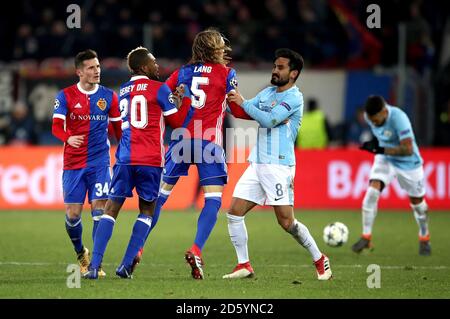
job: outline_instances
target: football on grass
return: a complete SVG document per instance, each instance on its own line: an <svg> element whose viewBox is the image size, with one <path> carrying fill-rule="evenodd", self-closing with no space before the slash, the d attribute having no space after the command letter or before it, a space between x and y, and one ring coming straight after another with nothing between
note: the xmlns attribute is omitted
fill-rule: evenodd
<svg viewBox="0 0 450 319"><path fill-rule="evenodd" d="M341 246L347 242L349 233L348 229L346 225L340 222L335 222L328 224L324 229L323 234L323 238L326 244L333 247L337 247Z"/></svg>

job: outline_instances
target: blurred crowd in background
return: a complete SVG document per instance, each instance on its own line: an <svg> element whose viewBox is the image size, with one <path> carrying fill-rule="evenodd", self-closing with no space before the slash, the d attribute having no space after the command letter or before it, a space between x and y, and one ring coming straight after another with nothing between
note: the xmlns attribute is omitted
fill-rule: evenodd
<svg viewBox="0 0 450 319"><path fill-rule="evenodd" d="M4 10L0 23L0 62L4 65L20 61L44 61L50 58L73 58L74 54L86 48L94 48L102 59L112 57L123 59L130 49L142 44L145 37L149 37L152 52L158 57L185 63L189 59L192 41L196 33L207 27L214 26L226 35L233 49L233 61L241 61L255 66L272 60L274 49L282 47L289 47L300 52L304 56L306 68L325 69L343 68L354 70L372 70L378 67L392 67L398 64L398 24L404 22L406 26L406 64L430 82L434 91L436 137L432 144L450 146L450 60L442 62L442 54L446 51L444 39L445 27L449 25L449 5L444 1L412 1L318 0L248 0L228 0L142 1L132 0L40 1L22 0L12 3L14 14L9 14L10 10ZM27 106L21 101L17 101L12 111L6 116L0 116L0 139L7 144L22 139L33 145L39 142L33 120L27 113ZM360 109L351 123L344 123L346 130L339 143L344 145L367 130ZM69 30L66 25L68 3L78 3L82 9L82 28ZM367 7L372 1L381 5L381 28L369 29L365 25L368 16ZM329 139L338 138L330 135Z"/></svg>
<svg viewBox="0 0 450 319"><path fill-rule="evenodd" d="M159 57L185 60L190 54L191 43L196 33L209 26L216 26L228 37L233 47L233 59L240 61L250 61L271 60L273 51L280 47L290 47L301 52L309 66L320 67L342 67L369 68L378 64L389 65L397 63L398 23L404 20L408 25L408 62L421 70L434 64L435 53L442 40L442 31L447 15L444 4L439 4L434 1L386 1L387 5L382 8L382 28L358 30L353 20L365 23L369 14L366 10L371 1L347 0L293 0L289 1L275 0L200 0L170 1L170 5L164 1L147 1L91 0L79 2L82 9L82 28L76 33L66 27L66 1L29 1L18 1L20 16L9 17L8 27L1 30L15 30L3 35L2 43L12 43L2 49L0 60L43 59L54 56L71 57L80 48L95 47L100 56L125 57L131 47L142 42L144 25L151 27L154 49Z"/></svg>

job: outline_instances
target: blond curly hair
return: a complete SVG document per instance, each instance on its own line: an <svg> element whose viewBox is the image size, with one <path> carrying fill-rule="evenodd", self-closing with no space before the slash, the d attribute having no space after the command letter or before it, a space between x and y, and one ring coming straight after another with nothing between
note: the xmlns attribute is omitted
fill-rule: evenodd
<svg viewBox="0 0 450 319"><path fill-rule="evenodd" d="M231 59L227 54L232 51L231 46L227 45L228 40L217 30L212 28L209 28L201 32L200 32L195 36L192 47L192 57L189 62L190 64L201 63L206 63L206 62L223 64L225 65L229 63Z"/></svg>

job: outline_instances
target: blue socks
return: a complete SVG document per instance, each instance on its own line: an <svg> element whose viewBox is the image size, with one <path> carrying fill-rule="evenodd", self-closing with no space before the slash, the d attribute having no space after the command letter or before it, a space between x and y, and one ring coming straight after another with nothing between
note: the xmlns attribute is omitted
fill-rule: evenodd
<svg viewBox="0 0 450 319"><path fill-rule="evenodd" d="M205 194L205 201L205 205L200 214L198 221L197 228L197 232L194 243L201 249L202 249L204 245L216 223L217 219L217 215L221 206L221 197L217 196L210 196L206 197L209 194Z"/></svg>
<svg viewBox="0 0 450 319"><path fill-rule="evenodd" d="M124 257L121 264L125 266L128 270L132 264L134 259L138 252L144 245L149 233L151 229L152 221L152 217L145 215L141 213L138 216L133 228L132 234Z"/></svg>
<svg viewBox="0 0 450 319"><path fill-rule="evenodd" d="M163 206L167 200L170 194L170 192L167 192L167 194L164 194L160 192L157 199L155 207L154 212L152 219L152 224L150 230L151 231L155 226L159 218L160 213Z"/></svg>
<svg viewBox="0 0 450 319"><path fill-rule="evenodd" d="M91 214L93 221L92 237L93 243L94 241L94 240L96 232L100 219L104 212L104 210L102 209L96 209L91 212Z"/></svg>
<svg viewBox="0 0 450 319"><path fill-rule="evenodd" d="M150 233L155 226L159 218L161 210L163 206L167 200L170 194L170 191L166 193L168 194L163 194L160 192L156 201L156 203L153 215L152 220L151 226L149 232L148 232L144 242L146 241Z"/></svg>
<svg viewBox="0 0 450 319"><path fill-rule="evenodd" d="M96 268L98 269L102 262L103 256L107 245L112 235L113 230L115 222L114 218L106 214L101 217L96 231L96 235L94 241L94 246L92 255L91 266L92 268Z"/></svg>
<svg viewBox="0 0 450 319"><path fill-rule="evenodd" d="M80 253L83 249L82 238L82 229L81 216L77 218L71 219L66 215L65 216L65 224L66 230L74 246L76 253Z"/></svg>
<svg viewBox="0 0 450 319"><path fill-rule="evenodd" d="M83 248L82 239L82 229L81 216L78 218L70 219L66 214L65 219L65 224L67 232L72 242L77 253L81 252ZM104 214L102 209L92 210L91 214L93 219L92 241L94 241L95 234L100 220L100 217Z"/></svg>

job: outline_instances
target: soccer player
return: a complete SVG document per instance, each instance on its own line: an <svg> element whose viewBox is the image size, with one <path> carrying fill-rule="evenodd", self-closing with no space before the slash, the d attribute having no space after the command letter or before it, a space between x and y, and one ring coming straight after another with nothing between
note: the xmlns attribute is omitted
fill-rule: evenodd
<svg viewBox="0 0 450 319"><path fill-rule="evenodd" d="M155 216L159 216L160 211L180 177L188 174L188 170L191 164L195 164L199 173L200 183L205 195L205 203L198 219L197 230L194 242L185 254L185 259L191 267L191 274L194 279L204 279L203 267L202 250L217 221L217 215L220 208L223 188L227 181L227 171L224 152L222 146L222 128L226 107L226 94L232 90L237 81L235 70L226 66L229 61L227 54L231 49L225 43L225 39L217 30L208 29L198 33L194 39L192 49L192 56L188 64L183 66L174 72L165 83L173 90L176 86L184 85L185 94L191 97L191 107L183 124L184 130L177 130L172 133L172 139L166 157L166 164L164 168L163 179L155 210Z"/></svg>
<svg viewBox="0 0 450 319"><path fill-rule="evenodd" d="M155 203L159 189L165 152L163 141L165 126L165 119L173 128L181 126L190 106L189 99L178 112L177 106L181 99L177 94L173 94L167 85L158 81L159 75L159 67L154 56L145 48L139 47L130 52L127 57L127 63L132 76L130 80L121 86L119 95L123 134L116 152L116 162L110 191L104 214L100 220L94 242L93 257L88 271L83 277L90 279L98 279L98 273L107 244L112 235L114 225L120 210L126 198L133 196L132 191L135 187L139 198L139 214L133 228L131 237L124 257L116 272L119 277L131 279L136 263L135 258L140 250L144 245L150 230Z"/></svg>
<svg viewBox="0 0 450 319"><path fill-rule="evenodd" d="M64 201L66 210L65 224L67 232L73 244L82 274L87 271L89 263L89 251L82 243L82 230L81 213L87 192L93 220L92 238L94 238L99 220L103 213L109 190L109 185L111 180L109 151L110 147L107 133L108 121L112 122L116 137L120 140L121 132L121 119L118 104L118 97L114 91L103 86L99 85L101 69L96 52L92 50L86 50L77 54L75 58L76 73L79 78L79 82L60 91L57 95L55 100L52 129L52 134L65 143L64 148L63 186ZM99 276L105 276L104 271L100 269Z"/></svg>
<svg viewBox="0 0 450 319"><path fill-rule="evenodd" d="M253 148L248 160L250 164L236 185L233 195L231 207L227 214L229 234L238 258L238 264L231 273L222 277L231 279L250 277L254 275L254 271L250 263L247 244L248 236L244 219L246 214L255 206L264 204L272 206L276 215L279 225L286 231L291 234L297 242L309 251L316 267L317 276L319 280L327 280L331 278L332 274L328 257L321 253L315 241L309 232L308 228L295 218L293 209L294 191L295 159L294 147L303 112L303 95L295 84L303 67L303 59L301 55L289 49L278 49L275 53L271 82L273 85L259 92L256 97L246 101L237 91L229 92L228 97L230 108L234 108L238 105L252 118L259 123L257 144Z"/></svg>
<svg viewBox="0 0 450 319"><path fill-rule="evenodd" d="M383 189L396 177L401 187L408 193L412 210L419 228L419 254L426 256L431 255L430 236L428 226L428 207L424 198L425 194L425 184L422 158L415 140L413 129L407 116L400 108L388 105L382 96L370 96L365 103L365 118L375 138L371 141L365 142L360 148L375 154L374 162L369 176L369 185L362 203L362 237L351 247L354 252L359 253L365 249L371 248L372 230L377 211L378 200Z"/></svg>

